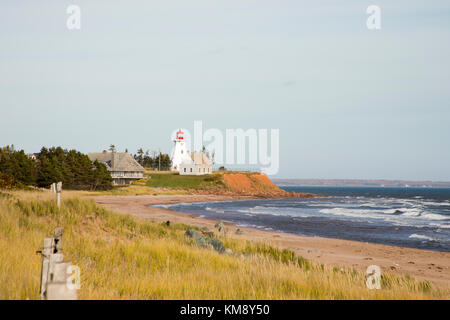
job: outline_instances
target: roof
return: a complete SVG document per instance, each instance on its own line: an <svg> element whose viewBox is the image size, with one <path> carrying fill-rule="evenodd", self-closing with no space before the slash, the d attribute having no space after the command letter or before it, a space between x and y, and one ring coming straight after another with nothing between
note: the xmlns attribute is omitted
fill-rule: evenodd
<svg viewBox="0 0 450 320"><path fill-rule="evenodd" d="M101 153L89 153L88 156L91 161L95 161L96 160L100 162L105 163L110 171L146 171L130 154L126 153L120 153L114 152L114 167L112 167L112 153L108 152L103 152Z"/></svg>
<svg viewBox="0 0 450 320"><path fill-rule="evenodd" d="M205 153L201 152L191 152L190 155L194 163L195 164L199 164L212 165L212 161L207 157Z"/></svg>

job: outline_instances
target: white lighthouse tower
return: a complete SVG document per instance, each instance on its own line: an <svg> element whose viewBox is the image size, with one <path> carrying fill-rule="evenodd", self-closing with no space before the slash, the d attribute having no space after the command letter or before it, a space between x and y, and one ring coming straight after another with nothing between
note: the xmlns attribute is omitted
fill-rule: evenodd
<svg viewBox="0 0 450 320"><path fill-rule="evenodd" d="M176 134L176 137L174 141L175 144L173 154L171 160L172 160L171 171L175 171L179 170L181 162L182 163L190 164L192 163L192 159L186 147L186 142L183 135L184 133L179 129Z"/></svg>

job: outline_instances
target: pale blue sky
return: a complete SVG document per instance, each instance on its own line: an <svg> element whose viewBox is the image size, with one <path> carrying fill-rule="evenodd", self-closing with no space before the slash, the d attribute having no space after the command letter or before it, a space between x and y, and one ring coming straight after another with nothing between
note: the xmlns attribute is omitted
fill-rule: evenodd
<svg viewBox="0 0 450 320"><path fill-rule="evenodd" d="M193 128L193 120L202 120L205 128L280 128L280 169L278 177L307 178L366 178L450 180L450 1L335 1L230 0L226 1L108 1L64 0L42 1L2 0L0 4L0 145L12 144L29 152L37 152L41 146L61 146L86 152L101 151L113 143L120 149L135 152L137 148L171 150L169 134L178 127ZM372 32L366 28L366 8L372 4L380 5L382 12L382 30ZM66 27L66 7L74 3L81 7L82 29L70 32Z"/></svg>

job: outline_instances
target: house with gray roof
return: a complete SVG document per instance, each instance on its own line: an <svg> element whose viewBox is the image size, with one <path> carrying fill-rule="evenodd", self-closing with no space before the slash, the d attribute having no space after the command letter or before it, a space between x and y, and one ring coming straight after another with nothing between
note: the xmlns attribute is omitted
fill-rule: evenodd
<svg viewBox="0 0 450 320"><path fill-rule="evenodd" d="M136 180L143 179L145 170L129 153L107 152L102 152L100 153L89 153L88 156L91 161L98 161L105 164L110 172L113 179L113 185L126 185Z"/></svg>

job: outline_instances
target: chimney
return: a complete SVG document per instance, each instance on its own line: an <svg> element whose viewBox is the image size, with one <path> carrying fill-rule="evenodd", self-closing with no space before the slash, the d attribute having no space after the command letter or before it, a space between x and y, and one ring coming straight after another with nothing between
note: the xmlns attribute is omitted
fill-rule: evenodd
<svg viewBox="0 0 450 320"><path fill-rule="evenodd" d="M112 151L111 156L111 169L114 169L115 168L115 164L116 156L117 156L115 151Z"/></svg>

